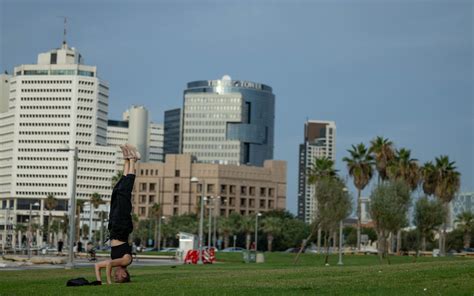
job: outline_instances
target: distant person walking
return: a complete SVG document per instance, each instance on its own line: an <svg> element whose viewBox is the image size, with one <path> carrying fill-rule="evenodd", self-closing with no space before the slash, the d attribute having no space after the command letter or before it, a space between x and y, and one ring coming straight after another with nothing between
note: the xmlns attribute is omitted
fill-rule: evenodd
<svg viewBox="0 0 474 296"><path fill-rule="evenodd" d="M58 254L60 256L64 255L62 253L62 251L64 243L61 239L60 239L57 244Z"/></svg>

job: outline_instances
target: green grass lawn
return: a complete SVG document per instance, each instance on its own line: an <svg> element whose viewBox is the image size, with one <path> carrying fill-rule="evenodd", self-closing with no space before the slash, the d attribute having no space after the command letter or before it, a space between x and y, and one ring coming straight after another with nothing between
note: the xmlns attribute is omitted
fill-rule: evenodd
<svg viewBox="0 0 474 296"><path fill-rule="evenodd" d="M454 257L436 258L429 257L419 258L415 264L412 257L392 257L392 265L380 264L376 256L346 256L344 260L345 266L337 266L337 256L332 256L330 260L331 266L323 266L324 257L311 254L303 254L298 266L291 264L295 254L272 253L266 255L266 264L242 264L241 254L222 253L217 255L221 264L199 266L193 265L178 265L174 267L131 267L132 283L105 286L65 287L67 279L78 277L85 277L90 280L94 278L92 269L23 271L7 272L0 272L0 295L90 295L99 294L122 295L470 295L474 295L474 260Z"/></svg>

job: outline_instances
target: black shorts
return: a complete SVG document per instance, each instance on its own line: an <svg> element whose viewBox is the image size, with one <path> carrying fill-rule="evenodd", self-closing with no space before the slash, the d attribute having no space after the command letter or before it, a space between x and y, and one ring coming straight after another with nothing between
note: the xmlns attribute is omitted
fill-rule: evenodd
<svg viewBox="0 0 474 296"><path fill-rule="evenodd" d="M129 264L131 264L133 260L132 252L132 248L130 244L126 243L116 246L113 246L111 249L111 259L115 259L122 258L124 255L129 254L132 259Z"/></svg>

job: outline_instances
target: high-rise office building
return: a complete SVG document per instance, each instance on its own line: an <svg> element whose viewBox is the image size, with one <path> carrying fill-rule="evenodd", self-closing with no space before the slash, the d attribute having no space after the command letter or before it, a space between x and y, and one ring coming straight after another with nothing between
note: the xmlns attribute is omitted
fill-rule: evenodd
<svg viewBox="0 0 474 296"><path fill-rule="evenodd" d="M0 113L6 112L8 111L9 101L9 85L10 75L6 74L0 74Z"/></svg>
<svg viewBox="0 0 474 296"><path fill-rule="evenodd" d="M78 149L77 175L77 199L88 199L96 191L106 200L110 198L111 190L111 178L115 170L115 149L106 146L106 142L109 86L97 77L97 67L84 64L82 57L76 49L70 47L64 42L60 48L39 54L37 64L27 64L16 67L9 81L9 111L0 113L0 201L3 209L12 208L11 213L14 217L14 223L23 223L28 219L30 206L33 206L35 221L42 226L47 218L44 201L49 194L53 194L59 201L58 206L52 212L54 216L63 216L67 210L70 198L68 188L73 183L68 180L72 170L73 159L71 153L57 150L66 147ZM33 205L39 203L39 208Z"/></svg>
<svg viewBox="0 0 474 296"><path fill-rule="evenodd" d="M230 164L248 164L258 166L262 166L265 160L273 159L274 138L275 97L270 86L248 81L233 80L226 75L219 80L194 81L187 84L187 88L184 92L184 99L182 116L181 153L190 153L196 157L199 162Z"/></svg>
<svg viewBox="0 0 474 296"><path fill-rule="evenodd" d="M463 212L469 211L473 213L474 213L474 192L462 192L457 195L449 204L449 216L450 226L452 227L454 224L454 222L459 214Z"/></svg>
<svg viewBox="0 0 474 296"><path fill-rule="evenodd" d="M311 223L315 216L316 205L314 185L308 184L307 173L315 159L315 158L326 157L335 161L335 149L336 127L335 122L329 121L310 120L305 123L304 130L304 143L300 144L299 151L299 164L298 187L298 217L307 223Z"/></svg>
<svg viewBox="0 0 474 296"><path fill-rule="evenodd" d="M164 112L164 145L163 152L165 158L167 154L179 154L180 149L181 119L181 107L176 109L168 110Z"/></svg>

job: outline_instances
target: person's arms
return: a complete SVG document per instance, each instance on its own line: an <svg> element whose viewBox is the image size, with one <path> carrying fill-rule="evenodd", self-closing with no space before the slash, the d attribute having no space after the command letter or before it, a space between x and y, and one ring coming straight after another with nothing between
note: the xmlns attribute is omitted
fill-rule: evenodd
<svg viewBox="0 0 474 296"><path fill-rule="evenodd" d="M96 280L101 282L101 270L102 268L106 268L107 265L110 260L104 260L106 261L102 261L95 264L95 268Z"/></svg>

